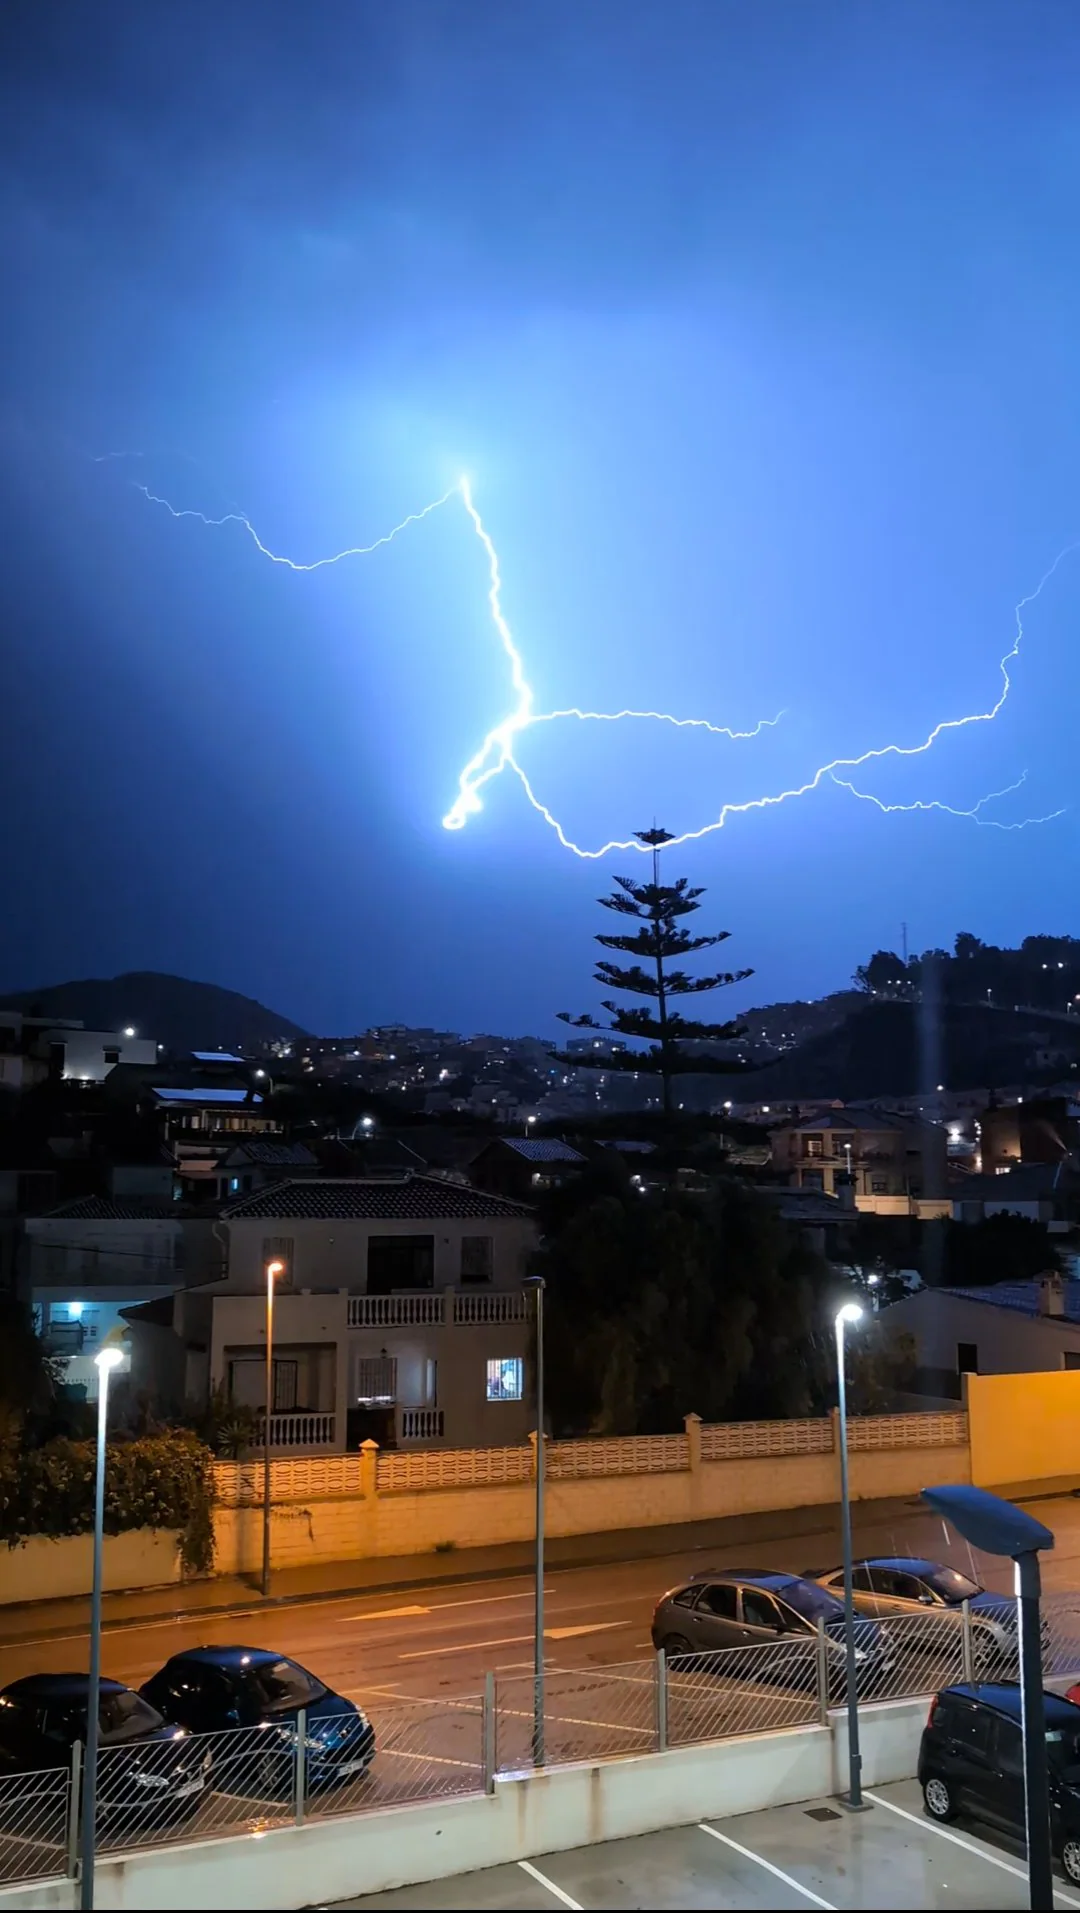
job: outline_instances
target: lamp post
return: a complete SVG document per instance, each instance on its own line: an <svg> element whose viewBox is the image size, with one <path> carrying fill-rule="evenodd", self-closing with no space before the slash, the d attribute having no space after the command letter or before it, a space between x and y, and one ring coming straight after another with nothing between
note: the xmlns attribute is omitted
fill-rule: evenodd
<svg viewBox="0 0 1080 1913"><path fill-rule="evenodd" d="M1054 1898L1040 1614L1041 1577L1038 1553L1054 1548L1054 1534L1020 1508L981 1488L964 1485L946 1485L922 1490L922 1498L976 1548L989 1553L1008 1556L1014 1561L1020 1648L1021 1716L1029 1889L1029 1903L1034 1913L1052 1913Z"/></svg>
<svg viewBox="0 0 1080 1913"><path fill-rule="evenodd" d="M261 1591L264 1598L268 1598L270 1590L271 1561L271 1420L273 1409L273 1318L274 1280L284 1272L284 1262L273 1259L266 1264L266 1371L265 1378L263 1498L263 1535Z"/></svg>
<svg viewBox="0 0 1080 1913"><path fill-rule="evenodd" d="M861 1775L861 1758L859 1744L855 1633L853 1595L853 1562L848 1457L845 1345L845 1326L861 1319L864 1310L856 1303L848 1303L838 1311L835 1320L838 1389L843 1562L845 1651L849 1757L849 1790L844 1803L854 1809L862 1808Z"/></svg>
<svg viewBox="0 0 1080 1913"><path fill-rule="evenodd" d="M545 1453L544 1432L545 1404L544 1377L544 1298L545 1282L542 1277L529 1277L526 1285L535 1290L536 1386L535 1528L534 1682L532 1747L534 1766L543 1766L545 1757L544 1734L545 1711L544 1706L544 1552L545 1530Z"/></svg>
<svg viewBox="0 0 1080 1913"><path fill-rule="evenodd" d="M90 1646L90 1660L87 1699L87 1730L83 1784L82 1854L80 1905L84 1913L91 1913L94 1903L97 1769L98 1765L104 1500L108 1387L110 1373L123 1362L123 1352L115 1345L107 1345L94 1357L99 1377Z"/></svg>

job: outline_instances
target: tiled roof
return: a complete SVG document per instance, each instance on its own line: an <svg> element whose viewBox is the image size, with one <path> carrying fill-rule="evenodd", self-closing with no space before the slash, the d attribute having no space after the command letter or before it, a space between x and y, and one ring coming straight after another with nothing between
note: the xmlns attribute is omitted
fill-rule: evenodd
<svg viewBox="0 0 1080 1913"><path fill-rule="evenodd" d="M168 1198L111 1197L92 1195L74 1199L49 1211L45 1219L60 1218L85 1221L98 1220L117 1220L132 1221L154 1219L176 1219L181 1212L181 1204Z"/></svg>
<svg viewBox="0 0 1080 1913"><path fill-rule="evenodd" d="M271 1138L254 1137L240 1143L230 1150L224 1161L229 1164L242 1160L267 1166L294 1167L316 1167L316 1157L304 1144L279 1142Z"/></svg>
<svg viewBox="0 0 1080 1913"><path fill-rule="evenodd" d="M347 1220L413 1219L417 1220L530 1218L532 1212L522 1204L437 1178L411 1174L395 1180L310 1178L283 1182L244 1197L228 1206L222 1213L229 1219L314 1219Z"/></svg>
<svg viewBox="0 0 1080 1913"><path fill-rule="evenodd" d="M1034 1280L1011 1283L1000 1283L984 1288L951 1287L926 1292L940 1293L1050 1321L1064 1321L1072 1325L1080 1325L1080 1282L1065 1280L1063 1284L1063 1313L1059 1315L1048 1314L1041 1310L1038 1283Z"/></svg>
<svg viewBox="0 0 1080 1913"><path fill-rule="evenodd" d="M585 1164L586 1159L581 1153L560 1139L536 1138L515 1138L505 1137L500 1139L509 1148L527 1160L537 1162L569 1162Z"/></svg>
<svg viewBox="0 0 1080 1913"><path fill-rule="evenodd" d="M225 1064L243 1067L245 1059L223 1050L217 1051L195 1051L191 1053L194 1059L200 1062Z"/></svg>

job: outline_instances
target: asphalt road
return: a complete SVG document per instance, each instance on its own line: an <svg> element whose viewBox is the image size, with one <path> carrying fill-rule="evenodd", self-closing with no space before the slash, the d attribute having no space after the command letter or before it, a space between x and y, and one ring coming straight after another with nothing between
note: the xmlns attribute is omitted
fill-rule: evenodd
<svg viewBox="0 0 1080 1913"><path fill-rule="evenodd" d="M487 1669L526 1676L532 1664L533 1589L528 1575L398 1593L306 1600L268 1611L256 1608L220 1616L118 1624L105 1630L102 1673L137 1687L183 1646L234 1643L273 1648L300 1661L335 1690L361 1702L478 1695ZM818 1534L754 1545L752 1561L716 1559L716 1548L588 1568L559 1568L546 1576L546 1662L553 1670L598 1668L640 1660L651 1652L649 1625L657 1596L686 1574L715 1564L803 1569L808 1565L832 1566L838 1557L837 1537L830 1527ZM914 1508L904 1519L855 1514L857 1551L924 1554L951 1562L1002 1593L1011 1592L1008 1562L973 1559L966 1543L947 1536L939 1519ZM51 1638L43 1636L0 1644L0 1687L28 1672L85 1670L89 1651L85 1632ZM1029 1505L1057 1535L1057 1550L1045 1560L1044 1582L1048 1589L1080 1590L1080 1502L1065 1496Z"/></svg>

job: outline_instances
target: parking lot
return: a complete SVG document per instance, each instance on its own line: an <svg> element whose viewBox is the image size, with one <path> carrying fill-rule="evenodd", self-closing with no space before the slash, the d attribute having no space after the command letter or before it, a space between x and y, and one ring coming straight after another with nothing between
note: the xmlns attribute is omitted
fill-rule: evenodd
<svg viewBox="0 0 1080 1913"><path fill-rule="evenodd" d="M833 1800L821 1800L580 1849L345 1902L351 1908L450 1909L526 1909L547 1913L556 1908L858 1909L873 1908L1019 1909L1029 1904L1023 1851L980 1825L961 1821L944 1829L924 1818L917 1782L910 1780L870 1791L865 1812L850 1815ZM1059 1880L1056 1904L1080 1909L1080 1893Z"/></svg>

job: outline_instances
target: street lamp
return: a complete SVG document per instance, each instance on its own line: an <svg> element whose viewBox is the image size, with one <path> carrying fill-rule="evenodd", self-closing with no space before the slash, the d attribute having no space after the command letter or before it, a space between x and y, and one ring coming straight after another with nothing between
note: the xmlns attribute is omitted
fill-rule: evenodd
<svg viewBox="0 0 1080 1913"><path fill-rule="evenodd" d="M544 1277L527 1277L525 1285L535 1291L536 1384L535 1391L536 1426L535 1490L535 1567L533 1736L532 1743L534 1766L543 1766L545 1757L544 1736L544 1544L545 1540L544 1345Z"/></svg>
<svg viewBox="0 0 1080 1913"><path fill-rule="evenodd" d="M845 1344L845 1326L862 1319L863 1309L856 1302L846 1303L836 1314L835 1323L838 1387L844 1599L845 1654L848 1726L849 1790L844 1803L854 1809L862 1808L861 1777L861 1759L859 1744L855 1633L853 1595L853 1559L848 1458Z"/></svg>
<svg viewBox="0 0 1080 1913"><path fill-rule="evenodd" d="M275 1279L284 1273L285 1265L281 1260L270 1260L266 1266L266 1361L264 1427L263 1535L261 1592L264 1598L268 1598L270 1590L271 1558L271 1421L273 1406L273 1308Z"/></svg>
<svg viewBox="0 0 1080 1913"><path fill-rule="evenodd" d="M115 1345L106 1345L94 1358L99 1377L90 1646L90 1661L87 1700L87 1731L83 1785L82 1865L80 1903L83 1913L90 1913L94 1905L94 1873L96 1834L96 1801L98 1760L104 1500L108 1383L110 1373L124 1362L123 1352Z"/></svg>

